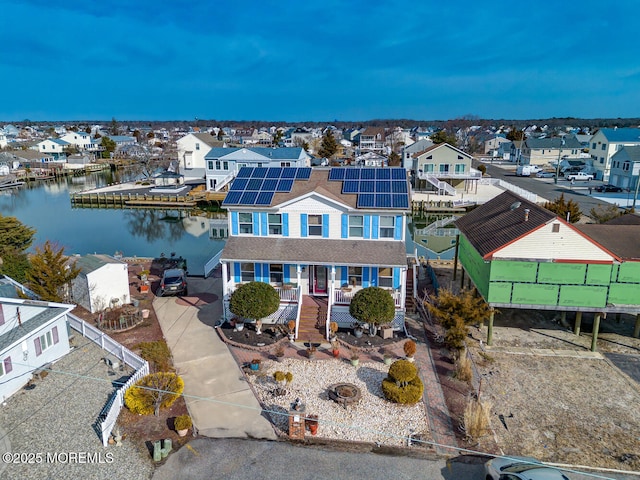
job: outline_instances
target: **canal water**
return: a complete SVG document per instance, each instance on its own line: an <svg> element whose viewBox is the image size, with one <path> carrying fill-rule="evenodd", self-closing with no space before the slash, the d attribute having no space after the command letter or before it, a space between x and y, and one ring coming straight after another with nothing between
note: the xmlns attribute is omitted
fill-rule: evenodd
<svg viewBox="0 0 640 480"><path fill-rule="evenodd" d="M69 194L127 180L127 174L115 174L111 172L99 172L91 175L32 183L10 191L0 191L0 213L5 216L15 216L24 224L36 229L34 247L42 245L47 239L64 247L67 254L79 254L100 253L113 255L120 252L127 257L157 257L163 253L168 257L173 252L187 259L189 272L193 275L203 275L205 263L223 248L225 241L219 237L224 223L203 216L191 215L184 210L72 208Z"/></svg>
<svg viewBox="0 0 640 480"><path fill-rule="evenodd" d="M5 216L15 216L24 224L36 229L34 248L49 240L65 248L66 254L79 254L100 253L113 255L119 253L127 257L157 257L163 253L168 257L173 252L187 259L190 275L203 275L205 263L223 248L226 229L226 220L194 215L182 210L91 208L72 208L70 194L118 182L132 180L126 173L100 172L85 176L65 178L43 182L31 183L19 189L8 191L0 191L0 213ZM454 259L456 231L448 215L440 214L409 218L407 251L429 259Z"/></svg>

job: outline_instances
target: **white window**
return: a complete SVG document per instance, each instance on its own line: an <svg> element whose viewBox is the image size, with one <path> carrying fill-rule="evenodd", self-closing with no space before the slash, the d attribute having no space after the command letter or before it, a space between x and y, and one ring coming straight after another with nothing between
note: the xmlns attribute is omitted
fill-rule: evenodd
<svg viewBox="0 0 640 480"><path fill-rule="evenodd" d="M465 172L465 164L463 163L461 164L455 164L455 173L459 173L461 174Z"/></svg>
<svg viewBox="0 0 640 480"><path fill-rule="evenodd" d="M12 364L11 357L7 357L1 362L0 363L0 376L4 376L6 374L10 373L12 370Z"/></svg>
<svg viewBox="0 0 640 480"><path fill-rule="evenodd" d="M432 163L426 163L428 164L424 164L423 168L425 173L430 173L434 172L434 167L436 166Z"/></svg>
<svg viewBox="0 0 640 480"><path fill-rule="evenodd" d="M53 345L58 343L59 340L57 327L53 327L51 330L35 338L34 341L36 353L36 357L42 354L42 353Z"/></svg>
<svg viewBox="0 0 640 480"><path fill-rule="evenodd" d="M213 161L209 161L207 162L208 168L209 170L213 170L214 168L214 163Z"/></svg>
<svg viewBox="0 0 640 480"><path fill-rule="evenodd" d="M283 281L283 264L271 264L269 268L270 268L270 281L276 283L282 283Z"/></svg>
<svg viewBox="0 0 640 480"><path fill-rule="evenodd" d="M381 267L378 271L378 286L385 288L393 288L393 267Z"/></svg>
<svg viewBox="0 0 640 480"><path fill-rule="evenodd" d="M448 173L449 171L450 165L448 164L439 164L439 172L442 173Z"/></svg>
<svg viewBox="0 0 640 480"><path fill-rule="evenodd" d="M291 162L280 162L280 167L289 167L291 166Z"/></svg>
<svg viewBox="0 0 640 480"><path fill-rule="evenodd" d="M268 214L268 223L269 235L282 235L282 214Z"/></svg>
<svg viewBox="0 0 640 480"><path fill-rule="evenodd" d="M253 220L252 213L238 213L239 225L239 234L253 234Z"/></svg>
<svg viewBox="0 0 640 480"><path fill-rule="evenodd" d="M308 215L308 236L322 236L322 215Z"/></svg>
<svg viewBox="0 0 640 480"><path fill-rule="evenodd" d="M391 216L381 216L379 223L380 227L379 236L381 238L394 238L395 222L395 217Z"/></svg>
<svg viewBox="0 0 640 480"><path fill-rule="evenodd" d="M348 267L348 271L349 285L354 286L361 286L362 284L362 267Z"/></svg>
<svg viewBox="0 0 640 480"><path fill-rule="evenodd" d="M200 145L201 144L197 143L195 145L196 150L200 150Z"/></svg>
<svg viewBox="0 0 640 480"><path fill-rule="evenodd" d="M254 269L254 264L252 263L241 263L241 281L244 282L251 282L255 280Z"/></svg>
<svg viewBox="0 0 640 480"><path fill-rule="evenodd" d="M216 170L220 170L221 168L221 163L218 159L216 162Z"/></svg>
<svg viewBox="0 0 640 480"><path fill-rule="evenodd" d="M349 235L348 233L349 238L353 237L362 238L363 236L363 216L349 216Z"/></svg>
<svg viewBox="0 0 640 480"><path fill-rule="evenodd" d="M228 161L223 161L223 170L227 170L229 169L228 165Z"/></svg>

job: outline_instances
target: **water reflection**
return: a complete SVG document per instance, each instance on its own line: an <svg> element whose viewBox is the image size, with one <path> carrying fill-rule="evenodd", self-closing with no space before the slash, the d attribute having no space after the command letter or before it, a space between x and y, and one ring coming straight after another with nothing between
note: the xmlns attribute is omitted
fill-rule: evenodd
<svg viewBox="0 0 640 480"><path fill-rule="evenodd" d="M460 216L454 215L432 214L434 215L418 216L413 217L410 222L410 231L413 239L414 247L418 250L418 255L430 259L435 259L452 260L455 255L456 236L458 235L459 231L453 223Z"/></svg>

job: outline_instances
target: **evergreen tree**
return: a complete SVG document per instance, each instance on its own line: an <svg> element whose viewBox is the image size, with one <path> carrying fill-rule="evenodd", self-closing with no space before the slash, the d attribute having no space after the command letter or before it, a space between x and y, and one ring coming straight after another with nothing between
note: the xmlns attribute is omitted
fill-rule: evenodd
<svg viewBox="0 0 640 480"><path fill-rule="evenodd" d="M68 288L71 281L80 273L80 269L74 263L70 263L68 257L64 255L64 248L56 246L47 240L42 248L36 247L36 253L30 257L31 268L27 275L27 280L29 288L43 300L47 301L58 302L64 301L68 299Z"/></svg>
<svg viewBox="0 0 640 480"><path fill-rule="evenodd" d="M401 158L399 154L395 152L391 152L388 159L388 163L390 167L396 167L401 165Z"/></svg>
<svg viewBox="0 0 640 480"><path fill-rule="evenodd" d="M506 138L511 141L519 141L524 139L524 131L520 130L517 130L515 127L511 127L510 131L506 134Z"/></svg>
<svg viewBox="0 0 640 480"><path fill-rule="evenodd" d="M0 256L6 250L14 250L23 251L29 248L33 242L35 230L22 224L16 217L6 216L0 215Z"/></svg>
<svg viewBox="0 0 640 480"><path fill-rule="evenodd" d="M590 210L589 216L598 223L601 224L618 217L623 215L627 212L622 212L617 205L610 204L605 206L599 204Z"/></svg>
<svg viewBox="0 0 640 480"><path fill-rule="evenodd" d="M328 128L322 138L320 149L318 150L318 154L320 157L329 159L337 153L338 149L338 145L335 139L331 130Z"/></svg>
<svg viewBox="0 0 640 480"><path fill-rule="evenodd" d="M435 144L447 143L452 146L457 146L457 141L456 136L452 134L448 134L446 130L442 130L430 136L431 141Z"/></svg>
<svg viewBox="0 0 640 480"><path fill-rule="evenodd" d="M544 203L544 207L557 215L562 219L567 220L567 215L569 223L575 223L579 221L582 215L582 214L577 203L572 200L566 201L562 193L561 196L553 201Z"/></svg>
<svg viewBox="0 0 640 480"><path fill-rule="evenodd" d="M114 141L110 138L106 136L103 136L101 142L102 146L106 149L102 152L102 158L110 158L110 154L114 152L115 152L116 146L116 142Z"/></svg>

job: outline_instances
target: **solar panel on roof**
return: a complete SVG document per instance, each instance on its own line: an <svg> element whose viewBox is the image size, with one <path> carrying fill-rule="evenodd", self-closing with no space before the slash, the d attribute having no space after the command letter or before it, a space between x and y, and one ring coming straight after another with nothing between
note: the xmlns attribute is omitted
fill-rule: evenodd
<svg viewBox="0 0 640 480"><path fill-rule="evenodd" d="M241 198L242 192L236 191L231 191L227 193L223 202L223 205L237 204Z"/></svg>
<svg viewBox="0 0 640 480"><path fill-rule="evenodd" d="M266 178L276 179L280 178L281 172L282 172L282 168L272 167L273 168L269 168L267 173Z"/></svg>
<svg viewBox="0 0 640 480"><path fill-rule="evenodd" d="M376 194L375 197L375 207L382 208L384 208L391 207L392 203L391 198L391 194Z"/></svg>
<svg viewBox="0 0 640 480"><path fill-rule="evenodd" d="M390 193L391 191L391 181L384 181L378 180L376 183L376 193Z"/></svg>
<svg viewBox="0 0 640 480"><path fill-rule="evenodd" d="M254 205L256 199L258 195L258 191L247 191L243 192L238 204L243 205Z"/></svg>
<svg viewBox="0 0 640 480"><path fill-rule="evenodd" d="M393 194L392 197L392 207L395 208L408 208L409 206L408 195L400 194Z"/></svg>
<svg viewBox="0 0 640 480"><path fill-rule="evenodd" d="M360 182L356 180L345 180L343 184L342 192L343 194L354 193L358 193L359 189L359 184Z"/></svg>
<svg viewBox="0 0 640 480"><path fill-rule="evenodd" d="M345 175L345 168L332 168L330 171L329 176L329 180L343 180Z"/></svg>
<svg viewBox="0 0 640 480"><path fill-rule="evenodd" d="M297 169L293 167L284 167L281 176L281 178L294 179L295 179Z"/></svg>
<svg viewBox="0 0 640 480"><path fill-rule="evenodd" d="M346 169L345 176L345 180L356 180L360 178L360 169L352 168L348 169Z"/></svg>
<svg viewBox="0 0 640 480"><path fill-rule="evenodd" d="M391 178L395 180L406 180L406 170L402 168L392 168L391 171Z"/></svg>
<svg viewBox="0 0 640 480"><path fill-rule="evenodd" d="M263 178L266 176L268 168L258 167L256 167L253 172L252 174L252 178Z"/></svg>
<svg viewBox="0 0 640 480"><path fill-rule="evenodd" d="M376 172L376 179L387 179L387 180L391 178L391 173L389 169L377 169Z"/></svg>
<svg viewBox="0 0 640 480"><path fill-rule="evenodd" d="M236 178L233 182L231 186L230 191L240 191L244 190L249 180L248 178Z"/></svg>
<svg viewBox="0 0 640 480"><path fill-rule="evenodd" d="M277 187L278 181L277 179L268 179L268 178L264 180L264 181L261 188L262 191L270 191L274 192L275 191Z"/></svg>
<svg viewBox="0 0 640 480"><path fill-rule="evenodd" d="M252 167L242 167L239 171L237 175L237 178L250 178L252 173L253 169Z"/></svg>
<svg viewBox="0 0 640 480"><path fill-rule="evenodd" d="M363 192L374 193L375 191L375 182L371 180L361 180L360 185L359 192Z"/></svg>
<svg viewBox="0 0 640 480"><path fill-rule="evenodd" d="M374 205L374 194L360 194L359 196L358 194L357 204L357 208L362 208L373 207Z"/></svg>
<svg viewBox="0 0 640 480"><path fill-rule="evenodd" d="M248 181L247 187L246 185L246 190L256 190L254 191L260 190L263 182L263 178L253 178Z"/></svg>
<svg viewBox="0 0 640 480"><path fill-rule="evenodd" d="M406 181L393 181L391 182L392 186L392 192L395 193L406 193L408 190Z"/></svg>
<svg viewBox="0 0 640 480"><path fill-rule="evenodd" d="M271 191L269 192L264 191L259 193L255 202L255 205L270 205L274 195L274 192Z"/></svg>
<svg viewBox="0 0 640 480"><path fill-rule="evenodd" d="M293 180L291 179L280 179L277 186L276 191L279 192L290 192L293 185Z"/></svg>
<svg viewBox="0 0 640 480"><path fill-rule="evenodd" d="M298 168L297 171L296 175L296 179L303 180L308 180L310 177L312 168L305 167L303 168Z"/></svg>
<svg viewBox="0 0 640 480"><path fill-rule="evenodd" d="M375 170L371 168L361 169L360 178L363 179L368 179L372 180L375 179Z"/></svg>

